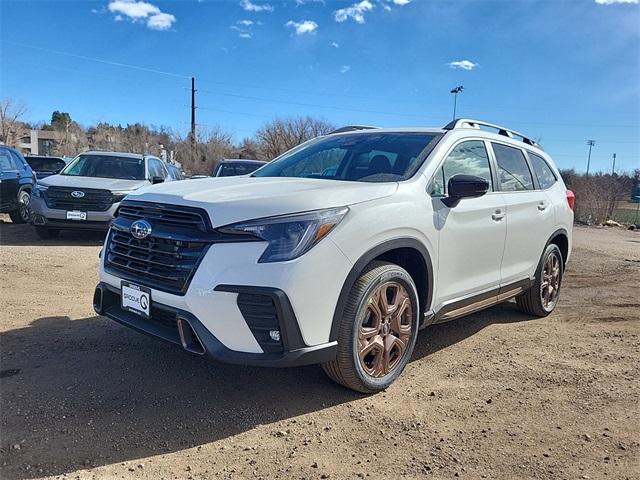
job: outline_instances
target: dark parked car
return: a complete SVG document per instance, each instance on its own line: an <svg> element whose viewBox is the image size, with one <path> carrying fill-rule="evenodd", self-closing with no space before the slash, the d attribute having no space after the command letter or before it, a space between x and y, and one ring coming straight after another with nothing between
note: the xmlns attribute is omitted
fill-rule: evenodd
<svg viewBox="0 0 640 480"><path fill-rule="evenodd" d="M29 165L25 160L21 153L4 145L0 145L0 213L8 213L11 219L15 223L26 223L29 219L29 207L31 199L31 193L36 181L35 174Z"/></svg>
<svg viewBox="0 0 640 480"><path fill-rule="evenodd" d="M66 162L62 157L48 156L27 156L25 158L35 173L38 179L44 178L58 173L66 166Z"/></svg>
<svg viewBox="0 0 640 480"><path fill-rule="evenodd" d="M216 166L212 175L214 177L222 177L246 175L253 172L267 163L266 161L245 159L222 159Z"/></svg>

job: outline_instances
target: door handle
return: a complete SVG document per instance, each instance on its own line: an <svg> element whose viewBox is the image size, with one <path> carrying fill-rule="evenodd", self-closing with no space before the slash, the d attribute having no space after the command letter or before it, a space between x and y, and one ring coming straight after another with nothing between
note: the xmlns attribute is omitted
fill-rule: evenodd
<svg viewBox="0 0 640 480"><path fill-rule="evenodd" d="M548 206L548 204L544 202L540 202L537 206L537 207L539 211L545 211Z"/></svg>
<svg viewBox="0 0 640 480"><path fill-rule="evenodd" d="M498 221L502 220L505 216L505 213L500 210L496 210L491 216L494 221Z"/></svg>

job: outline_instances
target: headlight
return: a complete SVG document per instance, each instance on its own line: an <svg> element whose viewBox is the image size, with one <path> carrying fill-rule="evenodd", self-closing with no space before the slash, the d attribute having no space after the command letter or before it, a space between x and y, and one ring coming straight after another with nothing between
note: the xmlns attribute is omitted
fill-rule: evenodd
<svg viewBox="0 0 640 480"><path fill-rule="evenodd" d="M48 188L48 186L37 183L34 188L32 194L33 196L42 198L44 193Z"/></svg>
<svg viewBox="0 0 640 480"><path fill-rule="evenodd" d="M121 202L131 191L129 190L127 191L112 191L112 202L115 203Z"/></svg>
<svg viewBox="0 0 640 480"><path fill-rule="evenodd" d="M268 246L259 260L260 263L292 260L304 254L327 235L344 217L348 211L347 206L304 213L265 218L235 224L218 229L224 233L252 235L268 242Z"/></svg>

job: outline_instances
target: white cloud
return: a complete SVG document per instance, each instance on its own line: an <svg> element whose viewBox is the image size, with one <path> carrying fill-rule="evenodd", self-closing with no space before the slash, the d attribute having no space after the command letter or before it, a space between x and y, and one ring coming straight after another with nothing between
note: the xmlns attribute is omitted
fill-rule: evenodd
<svg viewBox="0 0 640 480"><path fill-rule="evenodd" d="M404 6L410 3L412 1L410 0L393 0L393 3L396 5L400 6Z"/></svg>
<svg viewBox="0 0 640 480"><path fill-rule="evenodd" d="M260 12L264 11L269 12L274 12L274 7L268 3L260 4L255 4L248 0L241 0L240 5L245 11L256 12Z"/></svg>
<svg viewBox="0 0 640 480"><path fill-rule="evenodd" d="M318 28L318 24L316 22L309 20L305 20L301 22L290 21L285 24L285 26L294 28L297 35L310 34L314 34Z"/></svg>
<svg viewBox="0 0 640 480"><path fill-rule="evenodd" d="M458 61L453 61L447 64L446 65L454 69L472 70L480 65L469 60L460 60Z"/></svg>
<svg viewBox="0 0 640 480"><path fill-rule="evenodd" d="M361 24L365 23L364 14L366 12L373 10L374 6L369 0L363 0L350 6L345 8L334 11L334 17L335 21L339 22L343 22L351 18L358 23Z"/></svg>
<svg viewBox="0 0 640 480"><path fill-rule="evenodd" d="M237 20L236 24L230 26L230 29L237 31L240 38L249 39L253 37L253 31L254 27L262 25L262 22L258 21L254 21L246 19L241 20Z"/></svg>
<svg viewBox="0 0 640 480"><path fill-rule="evenodd" d="M170 29L172 25L176 20L175 16L167 13L162 12L154 15L151 15L147 21L148 28L156 30L165 30Z"/></svg>
<svg viewBox="0 0 640 480"><path fill-rule="evenodd" d="M343 65L340 69L340 73L342 73L343 74L348 72L352 68L348 65Z"/></svg>
<svg viewBox="0 0 640 480"><path fill-rule="evenodd" d="M595 0L595 3L602 5L623 4L639 4L639 0Z"/></svg>
<svg viewBox="0 0 640 480"><path fill-rule="evenodd" d="M122 21L125 17L134 22L145 22L148 28L156 30L169 30L177 18L173 15L162 11L155 5L144 1L128 0L112 0L108 5L108 10L112 13L116 14L114 18L117 21Z"/></svg>
<svg viewBox="0 0 640 480"><path fill-rule="evenodd" d="M339 44L337 42L333 41L330 45L335 48L339 48Z"/></svg>

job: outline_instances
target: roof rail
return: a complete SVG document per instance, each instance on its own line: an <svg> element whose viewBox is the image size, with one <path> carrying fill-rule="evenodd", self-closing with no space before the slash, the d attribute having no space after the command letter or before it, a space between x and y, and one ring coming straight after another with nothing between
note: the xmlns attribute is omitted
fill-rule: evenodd
<svg viewBox="0 0 640 480"><path fill-rule="evenodd" d="M529 145L542 149L542 148L538 143L527 136L511 129L501 126L477 120L464 118L460 118L452 121L443 128L446 130L453 130L459 128L467 128L480 129L483 127L497 130L497 134L521 141Z"/></svg>
<svg viewBox="0 0 640 480"><path fill-rule="evenodd" d="M328 133L329 135L332 134L348 132L363 130L374 129L381 128L379 127L374 126L358 125L347 125L334 130Z"/></svg>

